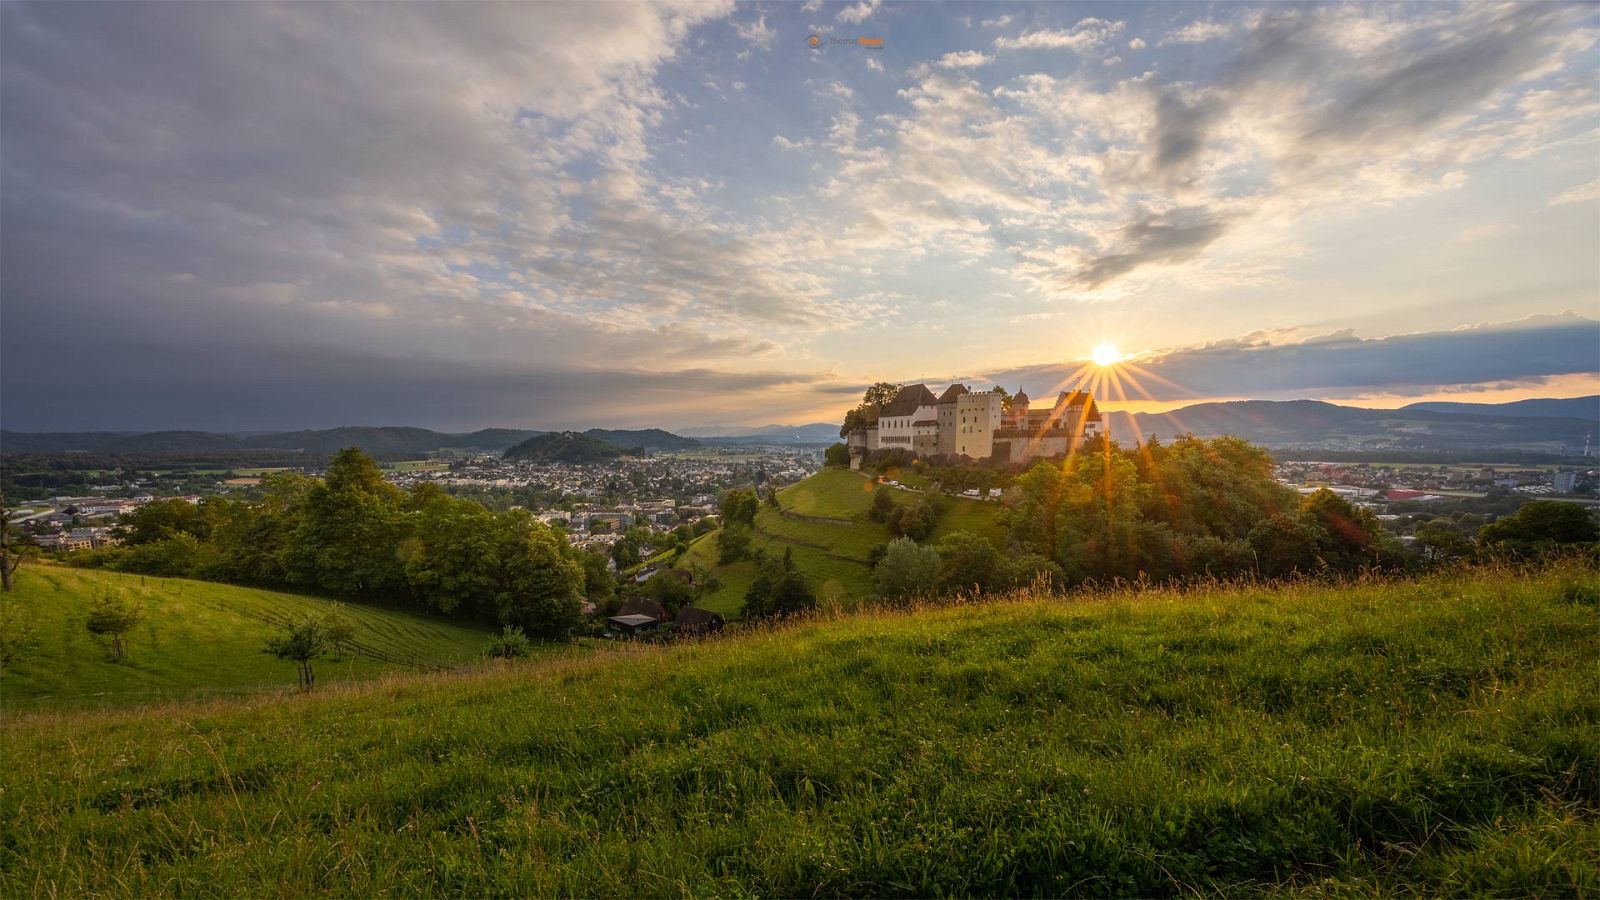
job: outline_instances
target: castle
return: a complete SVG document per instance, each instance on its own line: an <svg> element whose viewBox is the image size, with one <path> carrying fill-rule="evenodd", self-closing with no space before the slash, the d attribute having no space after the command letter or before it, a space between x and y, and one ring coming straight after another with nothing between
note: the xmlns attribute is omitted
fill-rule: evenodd
<svg viewBox="0 0 1600 900"><path fill-rule="evenodd" d="M859 466L866 453L899 449L923 458L947 457L952 459L989 460L1002 464L1023 463L1039 458L1063 456L1086 440L1102 434L1103 420L1091 394L1079 390L1060 392L1052 406L1033 409L1027 394L1021 390L1009 400L997 390L975 393L962 384L952 384L936 397L924 383L903 387L891 401L880 409L876 423L853 429L846 438L853 468Z"/></svg>

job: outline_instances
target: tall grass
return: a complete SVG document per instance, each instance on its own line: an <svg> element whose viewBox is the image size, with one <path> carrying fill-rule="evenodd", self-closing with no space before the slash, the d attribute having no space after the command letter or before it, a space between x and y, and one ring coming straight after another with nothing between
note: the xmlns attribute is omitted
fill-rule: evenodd
<svg viewBox="0 0 1600 900"><path fill-rule="evenodd" d="M468 675L402 676L302 697L29 718L0 730L0 892L6 896L106 894L873 894L1155 895L1258 892L1571 896L1600 892L1600 713L1596 575L1575 569L1536 573L1458 572L1416 581L1144 589L1132 584L1093 593L832 614L722 640L531 663Z"/></svg>

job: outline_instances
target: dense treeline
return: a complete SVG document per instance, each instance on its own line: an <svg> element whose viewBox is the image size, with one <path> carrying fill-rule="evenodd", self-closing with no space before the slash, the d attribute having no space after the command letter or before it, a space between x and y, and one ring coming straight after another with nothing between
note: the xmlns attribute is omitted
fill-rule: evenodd
<svg viewBox="0 0 1600 900"><path fill-rule="evenodd" d="M478 503L455 498L429 483L403 491L386 482L374 460L353 447L336 455L322 480L284 472L264 478L259 502L212 496L195 505L177 499L149 503L124 518L125 546L72 554L72 562L124 571L268 586L281 586L356 599L413 604L444 615L520 627L527 635L553 639L565 637L577 626L586 590L610 592L612 585L602 558L596 566L555 532L522 510L491 512Z"/></svg>
<svg viewBox="0 0 1600 900"><path fill-rule="evenodd" d="M886 598L963 591L1002 590L1041 579L1057 585L1112 579L1171 581L1203 577L1275 577L1391 570L1468 558L1528 558L1595 547L1600 528L1587 510L1570 502L1534 501L1472 535L1441 524L1417 530L1417 552L1408 552L1374 514L1325 489L1303 496L1277 482L1272 459L1264 449L1231 437L1206 440L1186 436L1166 445L1154 440L1131 450L1098 440L1064 461L1043 461L1017 477L1000 518L1007 529L1009 554L973 535L956 532L933 544L918 546L938 520L937 500L921 499L905 505L892 503L885 491L876 497L868 518L887 523L899 538L875 557L878 592Z"/></svg>
<svg viewBox="0 0 1600 900"><path fill-rule="evenodd" d="M1273 478L1273 460L1264 449L1232 437L1208 440L1186 437L1167 445L1154 440L1130 450L1100 441L1061 464L1039 464L1017 479L1016 501L1008 516L1012 538L1021 546L1057 563L1068 580L1144 577L1159 580L1178 577L1254 573L1268 577L1327 570L1347 572L1400 565L1404 558L1400 545L1369 510L1358 508L1327 490L1302 497Z"/></svg>

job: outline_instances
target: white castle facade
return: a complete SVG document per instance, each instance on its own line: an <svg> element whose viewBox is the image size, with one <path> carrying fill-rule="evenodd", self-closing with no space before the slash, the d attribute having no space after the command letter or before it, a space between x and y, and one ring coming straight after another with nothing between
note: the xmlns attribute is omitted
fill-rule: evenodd
<svg viewBox="0 0 1600 900"><path fill-rule="evenodd" d="M1061 391L1052 406L1033 409L1027 393L1020 391L1008 401L997 391L974 392L961 384L952 384L936 397L924 383L905 387L880 410L876 424L856 428L846 436L853 466L858 466L868 452L899 449L923 458L943 457L1022 464L1034 459L1063 456L1087 439L1103 434L1103 419L1091 395L1082 391Z"/></svg>

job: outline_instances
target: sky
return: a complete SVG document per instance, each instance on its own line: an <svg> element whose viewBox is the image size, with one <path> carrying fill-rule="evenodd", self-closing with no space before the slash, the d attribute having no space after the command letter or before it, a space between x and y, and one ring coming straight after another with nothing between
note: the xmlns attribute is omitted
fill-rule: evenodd
<svg viewBox="0 0 1600 900"><path fill-rule="evenodd" d="M1439 398L1482 402L1600 393L1600 8L1594 4L822 3L799 4L0 3L0 423L10 430L256 430L400 424L440 428L672 427L837 421L872 381L993 384L1038 395L1067 385L1095 346L1110 343L1130 359L1117 408L1162 409L1210 399L1307 398L1378 407Z"/></svg>

